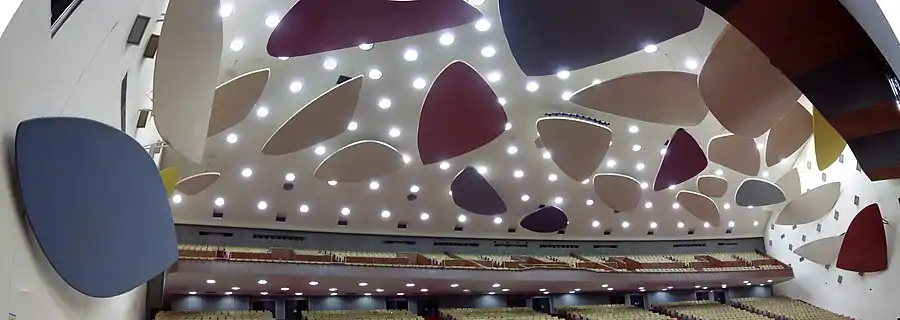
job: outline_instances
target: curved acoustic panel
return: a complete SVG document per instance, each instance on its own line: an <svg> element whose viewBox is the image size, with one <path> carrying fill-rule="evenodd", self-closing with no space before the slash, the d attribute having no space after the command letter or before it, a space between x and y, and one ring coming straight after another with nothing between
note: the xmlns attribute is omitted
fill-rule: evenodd
<svg viewBox="0 0 900 320"><path fill-rule="evenodd" d="M475 168L468 166L458 173L450 185L450 189L452 193L452 199L457 206L472 213L484 215L498 215L507 212L507 206L497 191L491 185Z"/></svg>
<svg viewBox="0 0 900 320"><path fill-rule="evenodd" d="M198 163L202 162L220 65L223 37L222 18L210 12L217 12L220 0L193 0L191 1L172 1L167 8L166 18L161 31L156 57L153 85L153 111L154 121L160 136L170 147L190 160Z"/></svg>
<svg viewBox="0 0 900 320"><path fill-rule="evenodd" d="M176 185L180 178L180 173L178 167L170 167L164 169L160 171L160 176L163 182L167 195L171 195L174 191Z"/></svg>
<svg viewBox="0 0 900 320"><path fill-rule="evenodd" d="M507 121L507 116L491 86L467 63L460 61L453 61L440 72L428 92L423 103L419 120L417 141L420 158L423 164L427 165L450 159L475 150L494 140L504 132Z"/></svg>
<svg viewBox="0 0 900 320"><path fill-rule="evenodd" d="M462 0L394 1L376 0L345 0L341 1L325 0L302 0L296 2L280 21L268 39L267 50L272 57L292 57L308 55L356 46L363 43L376 43L394 40L460 26L477 20L482 16L479 11Z"/></svg>
<svg viewBox="0 0 900 320"><path fill-rule="evenodd" d="M780 225L796 225L808 223L823 218L834 207L840 195L841 186L840 182L834 182L822 185L805 193L794 199L784 207L774 223Z"/></svg>
<svg viewBox="0 0 900 320"><path fill-rule="evenodd" d="M838 256L845 234L842 234L837 236L828 237L813 241L803 245L794 250L794 253L810 261L823 265L831 265Z"/></svg>
<svg viewBox="0 0 900 320"><path fill-rule="evenodd" d="M840 269L863 273L868 272L879 272L887 269L888 265L886 233L882 216L878 204L873 203L862 209L852 220L844 237L835 266Z"/></svg>
<svg viewBox="0 0 900 320"><path fill-rule="evenodd" d="M165 188L156 165L139 143L123 132L99 122L81 118L37 118L21 122L18 126L15 139L15 167L21 204L31 230L49 262L63 280L76 290L88 296L102 298L117 296L138 287L162 272L177 261L178 255L173 221Z"/></svg>
<svg viewBox="0 0 900 320"><path fill-rule="evenodd" d="M612 209L621 212L628 212L636 209L641 199L642 191L639 181L629 176L612 173L606 173L602 174L598 174L593 177L593 184L595 192L599 198L603 202Z"/></svg>
<svg viewBox="0 0 900 320"><path fill-rule="evenodd" d="M794 168L788 172L777 181L776 180L776 185L784 192L786 199L793 199L801 194L801 186L800 182L799 171L795 168Z"/></svg>
<svg viewBox="0 0 900 320"><path fill-rule="evenodd" d="M667 188L670 186L679 184L692 178L702 172L708 164L707 158L702 149L691 135L686 130L679 128L674 133L668 144L654 182L654 190L659 191Z"/></svg>
<svg viewBox="0 0 900 320"><path fill-rule="evenodd" d="M704 104L697 86L697 75L688 73L669 71L654 71L627 75L614 79L589 86L578 91L570 98L571 102L588 108L625 117L653 123L682 126L695 126L702 122L708 112Z"/></svg>
<svg viewBox="0 0 900 320"><path fill-rule="evenodd" d="M704 11L703 6L693 1L665 0L591 1L499 0L499 5L503 29L512 52L520 68L527 76L542 76L556 73L561 68L575 70L599 64L640 50L649 41L660 43L699 27Z"/></svg>
<svg viewBox="0 0 900 320"><path fill-rule="evenodd" d="M786 198L783 191L776 185L768 181L756 178L746 178L741 184L735 194L735 203L740 206L746 207L753 206L766 206L784 202Z"/></svg>
<svg viewBox="0 0 900 320"><path fill-rule="evenodd" d="M569 222L565 212L554 206L545 206L527 215L521 220L520 225L527 230L540 233L552 233L566 228Z"/></svg>
<svg viewBox="0 0 900 320"><path fill-rule="evenodd" d="M813 109L813 137L815 152L817 166L819 170L824 170L837 161L847 144L843 138L814 107Z"/></svg>
<svg viewBox="0 0 900 320"><path fill-rule="evenodd" d="M728 184L726 179L718 176L710 175L706 175L698 177L697 182L697 187L699 192L707 196L714 198L719 198L725 195L726 191L727 193Z"/></svg>
<svg viewBox="0 0 900 320"><path fill-rule="evenodd" d="M707 151L710 161L717 163L725 167L746 175L755 176L759 173L760 161L760 156L755 141L751 138L729 134L717 136L712 138L709 142Z"/></svg>
<svg viewBox="0 0 900 320"><path fill-rule="evenodd" d="M713 226L718 227L720 223L720 215L718 211L718 208L712 199L702 194L696 192L685 190L680 190L676 196L676 200L682 208L693 216L701 221L710 223Z"/></svg>
<svg viewBox="0 0 900 320"><path fill-rule="evenodd" d="M544 146L552 155L552 160L560 169L564 173L575 181L582 181L591 177L604 158L611 144L612 133L609 128L596 122L576 118L552 116L539 118L536 123L537 131Z"/></svg>
<svg viewBox="0 0 900 320"><path fill-rule="evenodd" d="M372 140L365 140L352 143L339 149L330 155L316 168L314 176L322 181L353 182L359 182L368 180L392 173L402 168L404 164L402 155L392 146L384 142Z"/></svg>
<svg viewBox="0 0 900 320"><path fill-rule="evenodd" d="M345 131L355 112L363 82L363 76L359 75L332 88L310 102L296 113L279 127L268 140L262 148L262 153L269 155L285 155L312 146L341 134Z"/></svg>
<svg viewBox="0 0 900 320"><path fill-rule="evenodd" d="M268 81L270 72L269 69L261 69L244 74L225 83L216 88L213 104L208 127L207 137L210 137L223 131L243 121L250 113L262 94L265 87Z"/></svg>
<svg viewBox="0 0 900 320"><path fill-rule="evenodd" d="M811 114L799 103L795 103L770 131L767 137L765 155L766 165L770 167L789 157L799 149L809 140L813 130L813 123Z"/></svg>
<svg viewBox="0 0 900 320"><path fill-rule="evenodd" d="M197 174L185 178L181 180L176 184L175 188L180 192L187 195L195 195L205 190L218 180L221 175L217 172L205 172Z"/></svg>
<svg viewBox="0 0 900 320"><path fill-rule="evenodd" d="M770 64L768 57L735 28L728 26L714 43L711 51L700 73L698 82L703 101L722 126L734 134L752 138L758 137L771 128L800 97L801 93L787 77L778 69Z"/></svg>

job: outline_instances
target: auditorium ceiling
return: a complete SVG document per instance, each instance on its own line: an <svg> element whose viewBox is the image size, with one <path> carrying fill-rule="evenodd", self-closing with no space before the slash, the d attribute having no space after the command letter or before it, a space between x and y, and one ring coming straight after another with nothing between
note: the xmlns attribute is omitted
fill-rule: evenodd
<svg viewBox="0 0 900 320"><path fill-rule="evenodd" d="M812 106L752 43L717 14L692 1L622 1L444 0L414 1L240 0L199 1L170 6L163 27L154 88L154 122L166 144L161 167L178 167L182 175L171 200L175 223L311 231L475 238L566 239L676 239L762 237L769 218L802 192L794 167L813 132ZM833 163L844 148L839 134L826 157ZM198 117L178 110L193 109ZM196 85L210 90L190 91Z"/></svg>

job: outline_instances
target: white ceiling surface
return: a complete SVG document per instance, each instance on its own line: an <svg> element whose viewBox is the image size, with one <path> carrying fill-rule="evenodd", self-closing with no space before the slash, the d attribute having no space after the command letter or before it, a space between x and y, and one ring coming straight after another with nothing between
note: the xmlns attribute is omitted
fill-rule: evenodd
<svg viewBox="0 0 900 320"><path fill-rule="evenodd" d="M224 19L224 46L219 83L249 71L271 67L271 77L258 106L269 108L268 116L258 117L258 109L238 125L208 140L203 164L194 165L172 152L165 153L166 166L178 165L186 175L206 170L222 172L222 177L207 190L172 206L176 223L279 229L430 236L588 240L593 239L670 239L719 238L761 236L771 210L764 208L746 209L733 205L734 192L744 175L711 163L703 174L720 174L730 182L727 194L716 201L722 216L720 227L706 228L682 208L673 208L677 192L682 189L696 190L696 177L669 191L644 190L638 210L616 214L596 197L593 186L570 179L532 143L537 136L535 122L546 112L575 112L611 122L612 146L596 173L620 173L651 185L662 157L659 151L677 127L624 118L577 106L562 99L564 93L575 92L597 80L606 80L632 73L665 70L697 73L726 22L708 10L699 28L658 45L659 51L649 54L637 48L634 54L572 73L566 80L553 76L527 77L520 71L507 46L495 0L489 0L479 7L491 22L491 28L483 33L470 24L450 30L456 41L447 47L438 43L442 31L376 45L369 51L353 48L282 61L268 56L264 47L272 29L264 23L268 15L283 15L294 0L257 1L238 0L222 2L233 5L234 13ZM449 170L440 170L438 164L422 166L416 152L416 132L419 110L428 88L417 90L412 87L413 80L420 76L430 85L439 71L453 60L464 60L485 76L493 72L501 73L501 80L490 83L497 94L505 100L511 128L494 141L475 151L451 160ZM267 156L259 152L269 136L300 108L335 85L338 75L368 74L373 67L383 71L383 79L365 79L354 120L359 126L321 144L325 152L314 147L284 156ZM315 169L330 153L353 142L368 139L385 141L412 160L398 171L378 179L379 188L371 191L369 182L330 185L314 177ZM468 213L463 233L452 230L463 210L455 206L447 191L455 173L469 165L488 169L485 175L510 207L498 225L493 218ZM507 227L517 226L522 217L536 209L539 204L557 205L568 214L570 222L565 235L534 233L520 229L516 234L507 233ZM699 126L686 128L703 147L715 135L727 133L711 114ZM791 158L771 168L761 168L761 178L774 181L789 170L795 159ZM225 219L212 219L211 214L216 197L224 198ZM294 191L281 190L287 173L296 175ZM336 226L343 208L349 208L348 226ZM409 48L419 51L417 61L405 61L404 54ZM494 46L497 55L486 59L481 53L484 46ZM411 202L406 199L412 185L418 186L418 200ZM536 80L541 86L536 92L526 91L525 84ZM326 58L338 61L334 71L322 67ZM276 212L287 212L287 223L275 223ZM240 52L228 49L236 38L244 42ZM645 236L651 222L659 223L653 238ZM693 58L701 65L692 71L684 63ZM381 98L391 98L391 108L378 107ZM236 134L239 140L232 145L225 140L228 134ZM724 233L729 221L735 221L734 233ZM291 82L302 83L302 91L291 91ZM245 167L254 173L247 179L240 174ZM388 132L394 127L402 133L394 138ZM408 229L397 229L400 220L408 223ZM613 229L612 236L602 236L602 229ZM755 139L763 149L766 135ZM419 218L424 211L431 215L427 222ZM258 210L257 203L266 201L266 210ZM524 177L514 178L514 170L521 170ZM381 218L384 210L392 212L389 218ZM367 166L366 159L359 159L359 166ZM686 233L690 228L697 228L693 236ZM624 221L631 223L629 228L622 227ZM682 220L685 228L675 227Z"/></svg>

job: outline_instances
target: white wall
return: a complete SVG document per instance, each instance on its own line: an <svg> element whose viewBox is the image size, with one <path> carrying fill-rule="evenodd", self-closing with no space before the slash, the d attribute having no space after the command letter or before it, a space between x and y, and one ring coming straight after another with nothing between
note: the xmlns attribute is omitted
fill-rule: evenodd
<svg viewBox="0 0 900 320"><path fill-rule="evenodd" d="M148 89L146 71L153 62L141 60L142 48L126 46L125 41L137 13L157 18L162 11L162 0L88 0L81 5L51 40L49 30L50 1L1 0L0 5L0 106L0 129L4 151L10 151L16 125L24 119L46 116L73 116L91 118L118 128L120 120L120 82L129 71L129 104L127 114L129 133L134 132L137 110L147 99L139 99ZM10 164L6 156L0 156L0 179L4 182L0 188L0 282L0 318L6 318L6 312L16 314L18 319L65 319L120 320L139 319L143 318L144 290L143 286L117 298L97 299L84 296L67 286L52 269L35 243L15 204L15 189L11 182Z"/></svg>
<svg viewBox="0 0 900 320"><path fill-rule="evenodd" d="M767 252L775 258L792 265L796 279L775 286L775 293L801 299L827 309L862 320L879 320L900 318L900 309L896 304L896 297L900 290L897 285L900 281L900 257L896 253L896 236L900 223L900 205L897 200L900 195L900 181L871 182L863 172L855 170L857 162L848 147L844 152L844 163L836 163L824 171L827 182L841 181L842 193L834 209L825 217L819 221L799 226L794 230L789 226L776 226L771 230L772 219L766 227L766 239L772 241L772 246L767 247ZM872 203L878 203L884 217L892 224L887 227L889 270L860 277L857 273L837 269L833 266L829 269L808 260L801 262L788 246L793 244L793 250L805 243L845 232L853 218L859 210ZM803 191L823 184L821 173L817 170L810 143L806 146L805 154L796 164L800 170L801 182ZM854 205L854 196L860 196L859 205ZM812 161L811 169L806 169L807 160ZM834 220L834 210L839 212L838 220ZM817 223L822 225L821 233L816 230ZM843 277L842 283L837 282L838 275ZM801 239L804 234L807 238L805 242ZM778 217L772 214L771 219Z"/></svg>

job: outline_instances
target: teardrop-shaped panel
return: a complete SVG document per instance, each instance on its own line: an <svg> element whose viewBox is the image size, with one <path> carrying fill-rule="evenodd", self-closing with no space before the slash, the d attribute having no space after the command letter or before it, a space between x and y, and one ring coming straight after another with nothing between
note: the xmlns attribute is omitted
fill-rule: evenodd
<svg viewBox="0 0 900 320"><path fill-rule="evenodd" d="M353 182L360 182L383 176L394 172L402 168L404 164L402 155L392 146L384 142L372 140L365 140L352 143L337 150L322 161L316 169L314 176L322 181Z"/></svg>
<svg viewBox="0 0 900 320"><path fill-rule="evenodd" d="M735 197L735 203L740 206L747 207L753 206L755 207L771 205L784 202L786 198L782 190L776 185L766 180L755 178L748 178L743 181L736 192Z"/></svg>
<svg viewBox="0 0 900 320"><path fill-rule="evenodd" d="M732 170L751 176L755 176L759 173L760 161L760 156L755 141L751 138L729 134L713 137L709 142L707 151L710 160Z"/></svg>
<svg viewBox="0 0 900 320"><path fill-rule="evenodd" d="M155 62L153 82L153 110L154 122L161 138L173 149L195 163L202 163L220 66L223 38L222 18L210 12L217 12L220 0L192 0L190 1L171 1L166 11L165 22L162 26Z"/></svg>
<svg viewBox="0 0 900 320"><path fill-rule="evenodd" d="M840 269L858 272L877 272L886 270L888 266L887 243L884 222L878 204L873 203L862 209L852 220L845 235L835 266Z"/></svg>
<svg viewBox="0 0 900 320"><path fill-rule="evenodd" d="M637 208L642 196L642 191L639 181L632 177L624 175L612 173L606 173L602 174L598 174L593 177L593 184L595 192L600 200L612 209L621 212L630 212Z"/></svg>
<svg viewBox="0 0 900 320"><path fill-rule="evenodd" d="M813 123L811 114L799 103L795 103L770 131L767 137L765 155L766 161L766 165L770 167L789 157L803 146L809 139L812 134L813 128Z"/></svg>
<svg viewBox="0 0 900 320"><path fill-rule="evenodd" d="M521 220L520 225L527 230L540 233L553 233L566 228L569 222L565 212L554 206L545 206L527 215Z"/></svg>
<svg viewBox="0 0 900 320"><path fill-rule="evenodd" d="M181 180L176 184L175 188L180 192L187 195L196 195L208 188L220 178L220 173L216 172L204 172L187 177Z"/></svg>
<svg viewBox="0 0 900 320"><path fill-rule="evenodd" d="M261 69L244 74L225 83L216 88L215 95L211 112L207 137L210 137L223 131L228 129L244 120L250 113L262 94L269 79L270 69Z"/></svg>
<svg viewBox="0 0 900 320"><path fill-rule="evenodd" d="M771 65L767 56L734 27L728 25L713 45L699 76L699 86L703 101L722 126L734 134L752 138L758 137L774 126L787 110L795 104L801 93L787 77L777 68Z"/></svg>
<svg viewBox="0 0 900 320"><path fill-rule="evenodd" d="M817 166L819 170L824 170L837 161L847 144L843 138L825 118L813 107L813 139Z"/></svg>
<svg viewBox="0 0 900 320"><path fill-rule="evenodd" d="M452 193L452 199L457 206L465 210L476 214L487 215L498 215L507 212L507 206L499 194L493 187L475 168L468 166L458 173L450 185L450 189Z"/></svg>
<svg viewBox="0 0 900 320"><path fill-rule="evenodd" d="M725 195L726 191L727 193L728 184L726 179L719 176L711 175L706 175L698 177L697 182L697 187L699 192L707 196L714 198L719 198Z"/></svg>
<svg viewBox="0 0 900 320"><path fill-rule="evenodd" d="M176 184L177 184L180 178L180 170L176 167L170 167L164 169L160 171L160 176L162 180L166 190L166 194L170 195L174 192Z"/></svg>
<svg viewBox="0 0 900 320"><path fill-rule="evenodd" d="M799 171L795 168L794 168L780 178L776 183L781 189L784 192L786 199L790 200L798 197L801 193L801 186L800 182Z"/></svg>
<svg viewBox="0 0 900 320"><path fill-rule="evenodd" d="M697 75L688 73L669 71L653 71L628 75L589 86L578 91L570 98L570 102L592 109L625 117L653 123L682 126L695 126L702 122L708 112L697 87Z"/></svg>
<svg viewBox="0 0 900 320"><path fill-rule="evenodd" d="M552 116L538 119L536 127L544 146L552 155L552 160L560 169L564 173L575 181L582 181L591 177L604 158L609 148L612 136L611 129L596 122L581 119L566 117Z"/></svg>
<svg viewBox="0 0 900 320"><path fill-rule="evenodd" d="M268 155L283 155L307 148L337 136L345 131L355 112L363 82L363 76L360 75L335 86L310 102L285 122L275 131L262 148L262 153Z"/></svg>
<svg viewBox="0 0 900 320"><path fill-rule="evenodd" d="M666 151L656 175L653 188L656 192L667 188L670 186L679 184L692 178L702 172L708 165L707 157L697 142L686 130L679 128L675 132L666 147Z"/></svg>
<svg viewBox="0 0 900 320"><path fill-rule="evenodd" d="M423 103L419 120L417 141L420 158L423 164L427 165L451 159L475 150L498 138L505 130L507 116L496 95L485 79L467 63L460 61L453 61L440 72L427 94Z"/></svg>
<svg viewBox="0 0 900 320"><path fill-rule="evenodd" d="M828 237L813 241L803 245L794 250L794 253L810 261L823 265L830 265L837 259L845 234L842 234L837 236Z"/></svg>
<svg viewBox="0 0 900 320"><path fill-rule="evenodd" d="M718 208L712 199L702 194L696 192L685 190L680 190L676 196L676 200L680 205L686 211L701 221L710 223L710 225L717 227L720 223L720 215L718 211Z"/></svg>
<svg viewBox="0 0 900 320"><path fill-rule="evenodd" d="M820 219L829 213L836 203L839 198L841 190L841 182L833 182L822 185L807 192L794 199L784 207L774 223L778 225L796 225L808 223Z"/></svg>

